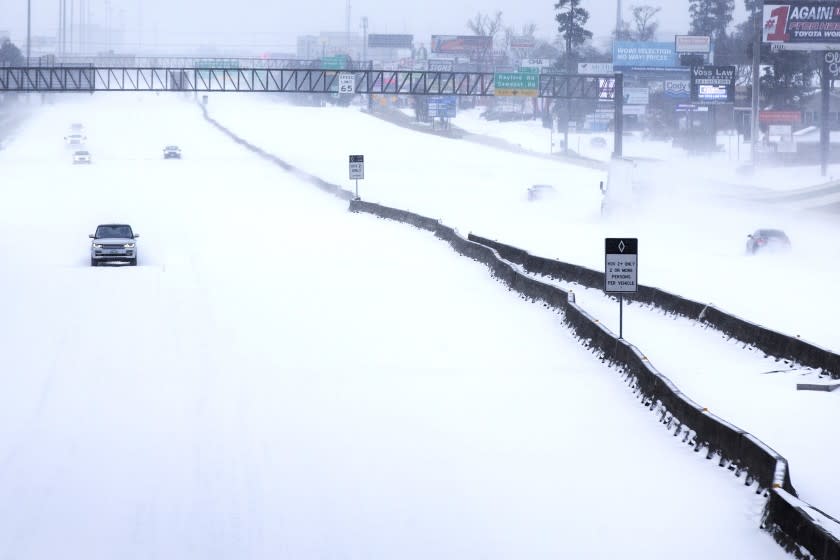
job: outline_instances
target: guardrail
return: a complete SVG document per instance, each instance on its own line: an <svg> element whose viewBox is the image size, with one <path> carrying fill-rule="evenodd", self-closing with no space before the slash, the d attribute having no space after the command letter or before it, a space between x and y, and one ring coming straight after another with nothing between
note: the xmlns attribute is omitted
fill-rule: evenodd
<svg viewBox="0 0 840 560"><path fill-rule="evenodd" d="M789 551L801 553L801 546L816 558L824 560L840 560L840 540L820 524L814 508L798 499L791 482L787 460L756 437L707 411L681 392L670 380L654 368L638 348L618 337L569 299L568 292L519 272L491 246L480 243L474 236L464 238L453 229L425 216L359 200L350 200L350 211L367 213L404 223L429 231L450 244L456 252L485 264L495 277L526 298L542 302L564 313L565 321L583 343L623 371L648 408L657 412L661 422L696 450L706 449L707 460L719 455L719 464L740 475L746 472L746 483L758 482L759 491L767 491L768 498L762 527L772 533L777 541ZM595 272L583 269L583 275Z"/></svg>
<svg viewBox="0 0 840 560"><path fill-rule="evenodd" d="M675 437L679 436L697 452L705 448L707 460L719 455L719 466L729 468L737 476L746 473L745 484L757 483L759 491L765 491L768 497L762 525L786 550L803 558L803 548L817 560L840 560L840 538L823 526L820 516L840 527L839 522L797 498L790 476L787 460L756 437L707 411L681 392L669 379L656 370L638 348L618 337L569 299L568 292L519 272L509 262L517 262L509 257L517 250L520 258L526 258L527 252L495 242L481 243L482 238L471 235L466 238L439 221L422 215L355 199L350 191L309 175L318 188L349 201L349 211L356 213L365 213L411 225L434 233L436 237L448 242L457 253L487 265L494 277L524 297L541 302L564 313L565 321L583 344L601 355L604 360L620 368L635 391L641 395L643 404L658 414L660 420ZM210 117L202 105L203 116L217 128L246 148L294 173L303 173L279 158L247 142ZM654 291L648 297L671 302L675 310L683 304L686 313L696 310L697 303L653 288L646 288ZM582 267L559 263L588 281L598 280L598 272ZM493 245L500 245L509 256L503 257ZM536 261L547 267L547 259Z"/></svg>
<svg viewBox="0 0 840 560"><path fill-rule="evenodd" d="M625 299L653 305L669 312L706 323L729 336L759 349L768 355L781 359L788 359L809 367L820 369L835 378L840 378L840 355L793 336L783 334L725 312L712 305L700 303L658 288L639 285L637 294L626 294ZM470 234L469 239L493 248L505 259L522 266L529 272L576 283L586 287L600 290L604 289L604 273L588 268L542 257L535 256L524 250L476 235Z"/></svg>

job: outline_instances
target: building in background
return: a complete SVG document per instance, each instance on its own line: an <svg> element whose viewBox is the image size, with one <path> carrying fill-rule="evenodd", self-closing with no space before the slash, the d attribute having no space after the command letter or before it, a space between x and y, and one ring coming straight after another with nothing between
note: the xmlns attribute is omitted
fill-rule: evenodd
<svg viewBox="0 0 840 560"><path fill-rule="evenodd" d="M320 32L319 36L310 35L298 36L297 41L297 58L311 60L327 56L347 55L356 60L361 60L363 49L363 38L359 33L333 32Z"/></svg>

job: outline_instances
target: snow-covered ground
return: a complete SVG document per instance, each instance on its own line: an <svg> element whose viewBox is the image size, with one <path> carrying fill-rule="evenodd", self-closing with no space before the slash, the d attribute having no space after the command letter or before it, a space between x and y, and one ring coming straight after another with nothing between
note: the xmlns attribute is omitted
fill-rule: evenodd
<svg viewBox="0 0 840 560"><path fill-rule="evenodd" d="M195 108L176 95L71 96L38 112L0 157L0 255L6 272L0 277L0 504L0 557L22 559L61 557L110 558L635 558L783 558L785 553L758 527L763 498L667 435L611 370L581 348L553 313L515 297L476 263L461 258L428 233L346 211L346 206L247 153L205 124ZM88 267L86 234L102 221L128 221L140 234L140 267ZM73 167L61 139L71 122L85 122L94 165ZM160 149L171 142L182 146L184 161L162 161ZM308 136L307 129L272 125L277 137ZM364 130L354 148L364 153L372 131ZM334 171L322 152L313 172ZM372 157L369 170L384 166L382 157Z"/></svg>
<svg viewBox="0 0 840 560"><path fill-rule="evenodd" d="M708 182L716 182L734 186L758 186L776 191L783 191L811 186L840 178L840 165L830 165L827 176L822 176L820 166L814 165L793 167L761 166L747 174L743 169L751 160L751 145L733 131L724 131L718 134L717 143L721 150L717 153L699 156L689 156L684 149L673 146L671 141L645 139L640 132L626 132L622 142L623 155L628 158L651 159L659 160L664 167L699 176ZM561 153L564 134L544 128L540 119L523 121L503 122L483 119L481 115L485 108L461 110L451 122L457 127L470 133L505 140L524 149L542 154ZM614 134L610 132L569 133L569 146L572 151L590 159L606 162L611 159L614 149ZM607 145L593 144L593 139L603 139Z"/></svg>
<svg viewBox="0 0 840 560"><path fill-rule="evenodd" d="M278 103L274 97L211 95L208 110L222 123L263 148L316 175L349 188L347 155L365 154L366 178L359 184L362 198L440 218L447 224L528 249L531 253L603 269L603 237L632 236L640 238L640 281L710 304L767 326L839 351L840 341L834 318L840 315L840 299L830 296L831 280L840 270L840 245L834 242L839 231L834 217L791 211L784 205L771 206L750 200L762 185L728 189L676 161L665 165L640 162L633 175L643 187L633 204L602 217L599 183L608 179L605 172L494 149L472 143L417 133L370 117L353 108L301 108ZM746 257L744 251L747 233L766 227L783 228L793 241L792 253ZM557 192L553 199L528 203L525 191L533 184L552 184Z"/></svg>
<svg viewBox="0 0 840 560"><path fill-rule="evenodd" d="M797 391L797 383L821 384L826 381L810 369L798 369L764 356L763 352L747 348L736 341L726 341L720 332L691 320L670 315L645 305L624 303L624 337L639 347L657 368L668 376L685 394L720 417L755 435L788 458L793 482L800 498L836 517L840 517L840 486L836 467L840 454L834 445L834 426L840 425L840 393ZM537 276L541 280L574 291L577 303L614 332L619 332L619 303L601 291Z"/></svg>

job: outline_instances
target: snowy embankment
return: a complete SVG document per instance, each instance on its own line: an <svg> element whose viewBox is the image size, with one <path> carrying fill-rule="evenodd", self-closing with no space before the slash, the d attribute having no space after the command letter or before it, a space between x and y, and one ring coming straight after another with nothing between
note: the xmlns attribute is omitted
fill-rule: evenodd
<svg viewBox="0 0 840 560"><path fill-rule="evenodd" d="M10 505L0 513L0 556L22 559L72 555L94 559L122 557L329 558L580 557L783 558L783 551L758 527L764 499L663 432L613 372L579 346L555 314L521 300L487 277L484 267L457 256L432 236L395 224L349 214L343 204L240 149L204 123L195 107L175 96L95 95L64 99L38 113L1 156L3 205L0 209L0 254L7 269L0 282L4 319L0 336L0 502ZM87 232L103 221L129 221L140 234L141 267L86 267ZM61 139L70 121L86 123L94 165L74 168ZM184 161L162 161L160 149L171 142L183 147Z"/></svg>
<svg viewBox="0 0 840 560"><path fill-rule="evenodd" d="M683 392L715 414L759 437L789 461L792 479L800 498L840 518L840 489L835 466L840 458L840 453L827 442L831 439L830 430L822 435L813 426L833 426L840 423L840 394L796 390L797 383L824 383L813 370L794 369L736 341L726 339L717 331L692 320L667 314L650 306L624 303L624 337L643 350L652 363L669 377ZM539 279L575 293L577 303L615 333L619 330L618 300L605 296L602 291L535 275Z"/></svg>
<svg viewBox="0 0 840 560"><path fill-rule="evenodd" d="M785 206L771 207L739 199L747 191L731 193L676 164L639 164L634 175L644 187L634 204L608 216L601 216L599 182L606 179L606 173L413 132L370 117L354 109L294 107L277 102L274 97L211 95L209 109L215 118L250 141L327 180L351 188L347 175L347 156L352 153L366 154L366 179L360 183L361 198L439 218L448 225L507 242L536 254L598 269L603 267L603 237L630 236L640 237L640 281L703 302L785 333L839 352L840 342L832 317L840 316L840 299L827 297L821 287L826 278L837 276L840 246L832 242L839 230L832 219L789 211ZM766 226L786 229L795 249L792 253L746 257L744 251L747 233ZM526 189L534 184L551 184L557 189L553 198L535 203L527 201Z"/></svg>

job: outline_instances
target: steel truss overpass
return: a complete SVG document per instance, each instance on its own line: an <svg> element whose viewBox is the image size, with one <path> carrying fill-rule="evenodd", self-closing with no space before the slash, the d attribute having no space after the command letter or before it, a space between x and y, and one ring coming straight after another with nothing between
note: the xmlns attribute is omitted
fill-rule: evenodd
<svg viewBox="0 0 840 560"><path fill-rule="evenodd" d="M136 92L246 92L320 94L352 93L357 94L495 96L494 73L482 72L351 69L346 70L293 68L276 69L264 68L240 68L100 67L34 66L30 67L0 67L0 92L27 92L50 93L123 91ZM614 155L621 156L623 129L623 75L584 75L543 73L539 75L538 91L512 91L506 86L507 92L515 95L532 96L554 100L582 100L609 102L614 106Z"/></svg>
<svg viewBox="0 0 840 560"><path fill-rule="evenodd" d="M494 74L485 72L377 70L292 69L241 68L96 67L0 67L0 91L13 92L181 91L194 92L339 93L340 74L353 75L353 93L366 94L494 96ZM616 87L621 88L619 76L540 74L538 97L557 99L586 99L598 101L613 101L616 97Z"/></svg>

